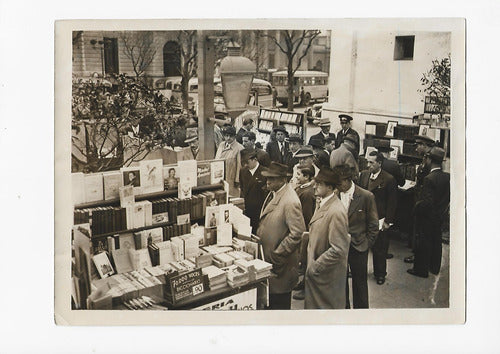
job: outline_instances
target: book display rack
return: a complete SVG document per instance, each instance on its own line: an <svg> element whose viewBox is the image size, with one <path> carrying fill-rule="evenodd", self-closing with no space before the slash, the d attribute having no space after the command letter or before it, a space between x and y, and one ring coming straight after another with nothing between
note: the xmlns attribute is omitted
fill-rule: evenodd
<svg viewBox="0 0 500 354"><path fill-rule="evenodd" d="M257 140L259 142L264 146L269 142L272 130L279 125L282 125L289 134L300 134L305 141L305 131L306 121L304 113L293 112L276 109L268 109L260 108L257 124L258 133Z"/></svg>
<svg viewBox="0 0 500 354"><path fill-rule="evenodd" d="M271 264L263 261L258 237L251 235L250 221L236 205L228 204L227 183L219 177L224 177L224 164L217 160L180 162L178 166L156 166L164 172L158 182L164 190L142 194L144 185L132 186L116 180L121 185L107 187L118 191L120 197L74 203L74 225L72 231L72 309L156 310L177 309L255 309L267 305L268 279L271 275ZM94 173L92 187L100 186L105 190L107 183L99 183ZM85 190L84 196L106 195L106 190L89 193ZM174 182L173 168L178 174L178 179ZM145 176L144 171L139 171L138 175ZM132 169L127 167L126 176ZM156 164L149 161L148 166Z"/></svg>

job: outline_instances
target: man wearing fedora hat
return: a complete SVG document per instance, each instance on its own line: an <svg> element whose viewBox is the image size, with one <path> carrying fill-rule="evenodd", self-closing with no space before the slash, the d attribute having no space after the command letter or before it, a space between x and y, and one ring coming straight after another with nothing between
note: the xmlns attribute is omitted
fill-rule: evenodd
<svg viewBox="0 0 500 354"><path fill-rule="evenodd" d="M330 167L335 168L336 166L347 165L351 168L353 180L357 181L359 174L359 169L358 164L355 158L350 150L355 149L356 139L351 135L347 135L342 144L330 154Z"/></svg>
<svg viewBox="0 0 500 354"><path fill-rule="evenodd" d="M199 142L198 137L197 135L187 136L184 142L189 145L189 159L197 160L197 159L199 155Z"/></svg>
<svg viewBox="0 0 500 354"><path fill-rule="evenodd" d="M288 165L289 171L292 171L294 166L299 162L298 158L296 156L298 150L302 147L303 141L301 134L290 134L288 141L289 145L289 151L287 155L286 154L284 164Z"/></svg>
<svg viewBox="0 0 500 354"><path fill-rule="evenodd" d="M273 264L273 272L278 276L269 280L269 309L291 309L291 292L298 280L298 252L305 226L302 210L299 198L287 181L289 175L287 166L273 161L269 168L261 173L266 179L266 188L270 191L264 202L260 215L260 220L257 234L262 242L265 260Z"/></svg>
<svg viewBox="0 0 500 354"><path fill-rule="evenodd" d="M314 152L311 148L306 146L299 149L295 155L299 162L293 167L292 174L293 177L290 181L291 186L295 189L298 185L297 171L298 167L312 167L314 170L314 176L316 176L320 169L315 163L314 156Z"/></svg>
<svg viewBox="0 0 500 354"><path fill-rule="evenodd" d="M225 160L226 180L229 185L229 195L239 197L239 180L241 164L241 157L240 153L243 148L244 147L235 140L236 130L233 126L225 126L222 132L225 141L221 142L217 150L215 158Z"/></svg>
<svg viewBox="0 0 500 354"><path fill-rule="evenodd" d="M261 208L268 192L265 188L266 180L262 173L265 169L258 160L257 151L244 149L241 153L242 164L242 168L240 172L241 193L241 197L244 198L245 210L245 215L249 217L253 232L255 233L259 224Z"/></svg>
<svg viewBox="0 0 500 354"><path fill-rule="evenodd" d="M351 239L349 232L347 211L338 197L334 192L336 186L340 181L340 176L328 167L321 169L315 179L315 194L319 199L319 204L309 224L309 241L307 251L307 268L305 276L305 309L341 309L346 307L346 289L348 256Z"/></svg>
<svg viewBox="0 0 500 354"><path fill-rule="evenodd" d="M369 308L368 296L367 267L369 250L375 242L379 231L379 223L377 209L374 195L370 192L356 185L352 181L352 173L349 165L341 165L333 168L334 173L338 175L338 179L337 188L340 193L340 199L342 203L347 211L349 230L351 237L351 241L349 250L348 261L352 276L352 281L353 303L354 308ZM346 308L350 308L349 295L349 287L347 283L346 288Z"/></svg>
<svg viewBox="0 0 500 354"><path fill-rule="evenodd" d="M424 157L424 164L430 172L424 179L422 189L418 197L415 207L415 213L417 226L419 230L417 234L414 264L414 268L408 269L408 273L412 275L427 278L429 270L432 274L436 275L440 272L442 251L441 238L441 227L445 217L447 217L447 213L450 201L450 175L442 171L442 165L445 155L445 151L439 147L433 147Z"/></svg>
<svg viewBox="0 0 500 354"><path fill-rule="evenodd" d="M337 134L336 143L336 148L340 147L344 139L348 135L353 135L355 142L355 151L356 159L359 154L360 143L360 139L359 135L351 126L353 118L349 115L345 114L340 114L339 117L341 129Z"/></svg>
<svg viewBox="0 0 500 354"><path fill-rule="evenodd" d="M427 136L423 135L415 135L414 138L416 146L415 150L418 155L423 157L434 147L435 141L431 138ZM423 185L424 178L428 175L429 171L428 164L425 163L423 158L421 162L417 168L416 177L416 184L414 188L415 196L415 203L419 198ZM413 221L412 233L409 246L411 246L413 252L415 252L416 240L418 228L420 226L416 223L415 214L412 219ZM414 255L404 258L404 263L413 263L414 259Z"/></svg>
<svg viewBox="0 0 500 354"><path fill-rule="evenodd" d="M310 143L309 143L313 149L316 165L320 168L329 166L329 162L330 156L325 150L324 148L324 144L325 140L319 137L315 137L310 139Z"/></svg>
<svg viewBox="0 0 500 354"><path fill-rule="evenodd" d="M285 139L287 135L287 130L281 125L274 128L273 131L275 134L275 140L268 143L266 147L266 150L269 155L271 160L282 164L285 163L286 156L288 155L289 150L289 146Z"/></svg>
<svg viewBox="0 0 500 354"><path fill-rule="evenodd" d="M319 139L323 141L330 137L334 139L335 139L335 135L334 133L330 133L330 129L331 125L330 119L325 117L326 118L320 118L317 125L321 128L320 132L316 134L311 136L309 140L309 145L313 145L311 143L312 139Z"/></svg>

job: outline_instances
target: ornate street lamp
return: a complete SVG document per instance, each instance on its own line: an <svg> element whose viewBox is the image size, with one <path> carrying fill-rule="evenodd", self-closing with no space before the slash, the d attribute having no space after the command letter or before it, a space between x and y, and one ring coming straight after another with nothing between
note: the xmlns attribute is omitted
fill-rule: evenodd
<svg viewBox="0 0 500 354"><path fill-rule="evenodd" d="M220 67L223 95L227 112L231 114L233 112L240 112L246 108L248 101L254 73L256 70L256 65L249 59L240 55L240 47L236 45L228 47L228 54L221 62Z"/></svg>

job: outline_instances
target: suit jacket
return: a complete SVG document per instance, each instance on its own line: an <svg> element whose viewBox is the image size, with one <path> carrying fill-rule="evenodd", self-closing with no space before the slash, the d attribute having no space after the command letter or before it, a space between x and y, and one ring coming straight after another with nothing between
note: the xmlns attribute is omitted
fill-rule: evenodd
<svg viewBox="0 0 500 354"><path fill-rule="evenodd" d="M273 268L278 275L276 278L269 279L270 289L270 293L277 294L290 292L297 283L298 279L298 249L300 245L305 226L300 201L294 190L287 183L280 191L276 192L276 196L262 209L260 217L260 222L257 233L261 240L263 247L265 261L273 263Z"/></svg>
<svg viewBox="0 0 500 354"><path fill-rule="evenodd" d="M316 153L315 152L316 165L320 168L327 166L329 167L330 156L326 151L322 150Z"/></svg>
<svg viewBox="0 0 500 354"><path fill-rule="evenodd" d="M324 141L326 140L325 136L323 134L321 130L320 132L316 134L311 136L308 144L311 145L311 141L314 139L320 139ZM335 140L335 134L333 133L329 133L328 135Z"/></svg>
<svg viewBox="0 0 500 354"><path fill-rule="evenodd" d="M436 222L440 225L450 202L450 174L442 171L442 168L431 172L424 178L421 193L416 203L416 208L420 214L426 216L431 221Z"/></svg>
<svg viewBox="0 0 500 354"><path fill-rule="evenodd" d="M236 137L236 141L241 144L242 144L242 138L244 134L248 132L249 131L242 127L238 130Z"/></svg>
<svg viewBox="0 0 500 354"><path fill-rule="evenodd" d="M345 135L341 129L337 134L335 146L336 148L340 147L346 135L351 135L355 136L357 141L356 152L356 156L360 155L359 154L360 143L360 139L359 135L356 131L351 128L349 128L346 133Z"/></svg>
<svg viewBox="0 0 500 354"><path fill-rule="evenodd" d="M235 187L235 183L239 183L239 179L241 166L241 157L240 153L243 148L244 147L235 140L227 149L225 143L225 142L220 143L216 153L215 159L225 159L225 172L226 180L229 185L229 195L239 197L239 189Z"/></svg>
<svg viewBox="0 0 500 354"><path fill-rule="evenodd" d="M357 251L362 252L367 251L375 242L379 230L377 209L374 195L370 192L356 185L354 192L348 211L349 231L351 238L351 244Z"/></svg>
<svg viewBox="0 0 500 354"><path fill-rule="evenodd" d="M349 246L351 241L348 231L348 223L347 212L336 194L316 211L310 222L309 241L307 251L307 268L305 276L305 309L344 309L346 302L346 281Z"/></svg>
<svg viewBox="0 0 500 354"><path fill-rule="evenodd" d="M269 154L265 151L261 149L257 148L255 150L257 155L257 159L261 165L262 165L265 167L269 167L271 163L271 160Z"/></svg>
<svg viewBox="0 0 500 354"><path fill-rule="evenodd" d="M380 219L385 218L385 223L394 223L397 205L397 187L395 178L387 172L382 169L375 180L370 180L371 173L368 171L363 171L360 176L359 182L359 186L373 193L376 202L378 217Z"/></svg>
<svg viewBox="0 0 500 354"><path fill-rule="evenodd" d="M314 182L309 183L309 184L296 187L295 190L298 196L301 203L302 208L302 212L304 219L306 227L307 228L312 217L315 209L316 202L316 198L314 192Z"/></svg>
<svg viewBox="0 0 500 354"><path fill-rule="evenodd" d="M343 143L340 147L332 151L330 155L330 167L333 168L343 164L347 164L353 171L353 179L357 180L359 173L359 168L357 163L352 153L348 150Z"/></svg>
<svg viewBox="0 0 500 354"><path fill-rule="evenodd" d="M283 152L280 152L279 148L278 143L277 141L272 141L267 144L266 148L266 152L268 153L271 160L282 164L286 164L286 156L288 155L289 151L289 147L288 142L284 142Z"/></svg>
<svg viewBox="0 0 500 354"><path fill-rule="evenodd" d="M405 178L402 173L398 163L397 161L386 159L384 159L382 163L382 169L390 174L394 177L396 181L399 186L403 186L405 183Z"/></svg>
<svg viewBox="0 0 500 354"><path fill-rule="evenodd" d="M294 156L294 154L290 151L288 151L287 154L284 159L284 165L285 163L288 167L289 172L292 172L295 165L298 164L299 160L298 158Z"/></svg>
<svg viewBox="0 0 500 354"><path fill-rule="evenodd" d="M268 193L264 188L266 185L266 181L262 174L264 167L259 165L253 176L248 169L243 169L240 171L241 197L244 198L245 208L245 215L250 218L252 229L255 234L259 223L261 209L264 201Z"/></svg>

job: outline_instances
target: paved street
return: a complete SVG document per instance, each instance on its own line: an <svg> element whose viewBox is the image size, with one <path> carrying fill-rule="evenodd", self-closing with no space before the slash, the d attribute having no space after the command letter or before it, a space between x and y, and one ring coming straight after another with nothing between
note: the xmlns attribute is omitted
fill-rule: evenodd
<svg viewBox="0 0 500 354"><path fill-rule="evenodd" d="M411 268L411 264L404 263L403 259L411 254L410 250L402 240L391 240L390 245L390 251L395 257L387 261L387 274L386 282L382 285L377 285L373 274L372 253L369 253L368 270L369 303L371 308L441 308L449 306L449 246L443 244L442 266L440 274L436 276L429 274L429 278L426 279L413 276L407 273L407 269ZM304 309L304 301L292 300L292 309ZM351 307L352 305L352 292L350 292L351 298Z"/></svg>

